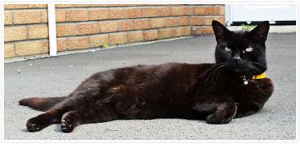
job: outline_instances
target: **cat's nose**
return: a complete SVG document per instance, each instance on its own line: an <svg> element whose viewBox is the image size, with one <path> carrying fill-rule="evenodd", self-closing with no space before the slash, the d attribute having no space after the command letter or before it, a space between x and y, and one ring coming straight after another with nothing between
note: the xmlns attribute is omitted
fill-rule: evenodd
<svg viewBox="0 0 300 144"><path fill-rule="evenodd" d="M235 55L233 58L233 59L237 64L239 62L241 58L240 57L239 55Z"/></svg>

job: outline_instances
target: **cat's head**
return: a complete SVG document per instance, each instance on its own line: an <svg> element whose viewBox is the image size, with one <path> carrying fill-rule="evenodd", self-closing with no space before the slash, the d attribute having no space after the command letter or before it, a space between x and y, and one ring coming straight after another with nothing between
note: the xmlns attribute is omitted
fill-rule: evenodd
<svg viewBox="0 0 300 144"><path fill-rule="evenodd" d="M266 56L266 50L265 43L269 29L269 22L267 21L260 23L257 27L250 31L230 31L224 26L220 23L214 20L212 23L213 28L217 42L215 53L215 57L216 63L220 65L224 70L234 74L241 75L257 75L262 73L266 71L267 67Z"/></svg>

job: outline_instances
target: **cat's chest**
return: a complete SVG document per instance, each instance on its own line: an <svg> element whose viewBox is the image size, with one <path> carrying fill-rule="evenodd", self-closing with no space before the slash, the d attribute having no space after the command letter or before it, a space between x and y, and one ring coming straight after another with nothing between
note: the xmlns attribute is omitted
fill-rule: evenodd
<svg viewBox="0 0 300 144"><path fill-rule="evenodd" d="M267 78L255 80L247 80L247 85L244 84L244 80L241 77L237 76L233 76L226 74L222 73L218 78L212 79L204 79L200 80L196 91L201 95L211 95L228 96L239 99L239 98L248 97L253 97L254 95L258 96L260 95L264 95L265 91L267 91L269 87L273 85L271 80Z"/></svg>

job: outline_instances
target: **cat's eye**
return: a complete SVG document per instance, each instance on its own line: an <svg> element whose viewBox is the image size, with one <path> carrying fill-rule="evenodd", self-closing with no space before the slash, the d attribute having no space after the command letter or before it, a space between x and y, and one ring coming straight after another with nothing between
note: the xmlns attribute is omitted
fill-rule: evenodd
<svg viewBox="0 0 300 144"><path fill-rule="evenodd" d="M249 47L245 49L246 52L250 52L254 49L251 47Z"/></svg>
<svg viewBox="0 0 300 144"><path fill-rule="evenodd" d="M231 49L227 47L225 47L225 50L229 52L231 51Z"/></svg>

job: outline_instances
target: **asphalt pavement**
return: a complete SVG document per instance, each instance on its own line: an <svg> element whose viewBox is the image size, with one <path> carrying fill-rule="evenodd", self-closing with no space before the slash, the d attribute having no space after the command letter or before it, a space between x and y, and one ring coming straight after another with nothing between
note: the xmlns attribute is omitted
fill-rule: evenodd
<svg viewBox="0 0 300 144"><path fill-rule="evenodd" d="M69 94L84 80L92 74L97 72L119 67L132 66L139 64L160 64L170 62L193 63L214 63L214 51L216 44L214 35L202 35L194 37L132 46L126 46L102 50L66 55L62 56L21 61L4 64L4 140L296 140L296 33L285 33L281 34L271 33L268 37L266 44L267 50L268 69L265 75L273 80L275 88L274 93L259 112L250 116L232 120L229 124L217 125L208 124L204 121L200 120L170 119L136 120L119 120L102 123L88 124L80 125L71 133L63 133L60 129L60 124L54 124L46 128L39 132L28 132L25 125L27 120L42 113L25 106L21 106L17 103L20 99L32 97L51 97L64 96Z"/></svg>

